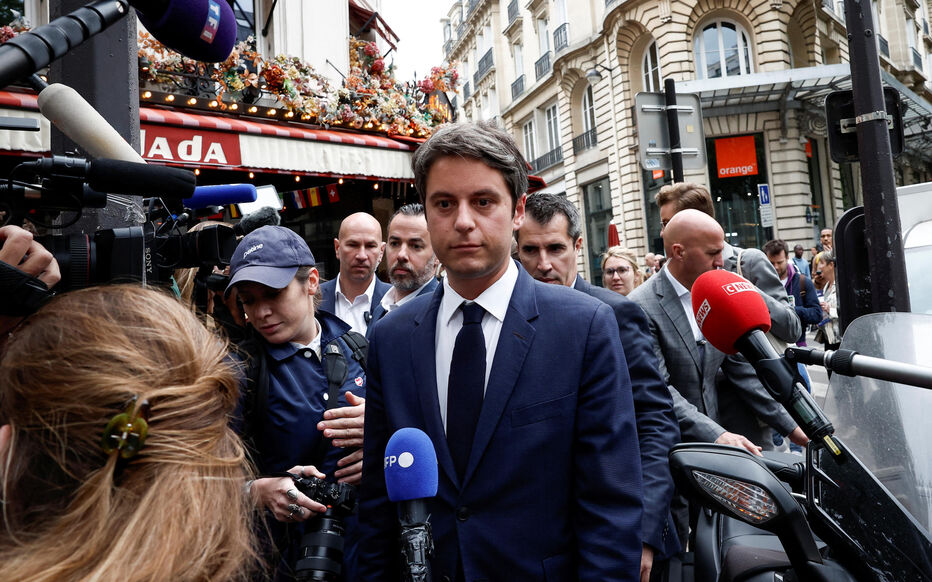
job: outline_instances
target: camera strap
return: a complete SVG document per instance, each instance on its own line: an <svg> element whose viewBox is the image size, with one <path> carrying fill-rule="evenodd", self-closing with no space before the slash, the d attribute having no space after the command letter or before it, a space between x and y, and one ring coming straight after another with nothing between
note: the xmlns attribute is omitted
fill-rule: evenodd
<svg viewBox="0 0 932 582"><path fill-rule="evenodd" d="M43 281L24 272L14 266L0 260L0 297L7 299L0 304L0 315L13 316L26 316L35 312L54 295Z"/></svg>
<svg viewBox="0 0 932 582"><path fill-rule="evenodd" d="M325 345L322 350L322 364L328 384L328 390L325 400L327 411L338 406L340 391L348 376L348 368L347 361L339 342L341 338L351 350L353 358L365 369L368 346L368 342L362 334L350 330ZM318 462L322 462L333 439L322 437L318 442L313 458Z"/></svg>

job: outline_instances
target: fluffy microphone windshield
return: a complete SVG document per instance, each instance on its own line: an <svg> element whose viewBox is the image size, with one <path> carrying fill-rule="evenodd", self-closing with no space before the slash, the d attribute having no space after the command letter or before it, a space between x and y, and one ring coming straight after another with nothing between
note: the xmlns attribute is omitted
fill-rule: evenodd
<svg viewBox="0 0 932 582"><path fill-rule="evenodd" d="M391 436L386 447L384 461L384 471L387 493L390 500L396 502L433 497L437 494L438 482L438 468L436 454L430 437L421 430L409 427L400 429Z"/></svg>
<svg viewBox="0 0 932 582"><path fill-rule="evenodd" d="M764 301L753 284L736 274L722 270L712 270L700 275L691 288L692 308L698 325L704 337L717 349L728 354L736 354L735 342L745 334L755 329L767 332L771 325L770 314Z"/></svg>

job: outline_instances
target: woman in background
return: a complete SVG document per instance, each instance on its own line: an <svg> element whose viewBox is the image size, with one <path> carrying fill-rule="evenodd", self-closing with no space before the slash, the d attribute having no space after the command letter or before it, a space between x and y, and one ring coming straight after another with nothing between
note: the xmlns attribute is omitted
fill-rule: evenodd
<svg viewBox="0 0 932 582"><path fill-rule="evenodd" d="M620 246L612 246L603 254L601 263L603 282L603 287L626 296L644 281L643 273L639 270L637 257L632 251Z"/></svg>
<svg viewBox="0 0 932 582"><path fill-rule="evenodd" d="M156 290L127 285L83 289L54 298L13 333L0 362L0 580L35 581L219 581L248 579L256 564L251 505L244 486L250 475L241 441L228 425L238 400L238 380L226 359L227 349L180 301Z"/></svg>

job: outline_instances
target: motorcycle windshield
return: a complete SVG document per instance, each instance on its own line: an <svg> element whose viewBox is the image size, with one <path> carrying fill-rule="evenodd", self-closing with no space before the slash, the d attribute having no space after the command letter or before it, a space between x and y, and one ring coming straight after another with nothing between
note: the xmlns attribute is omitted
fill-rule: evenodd
<svg viewBox="0 0 932 582"><path fill-rule="evenodd" d="M828 418L832 420L837 435L870 473L865 472L858 463L834 463L822 452L818 466L837 486L822 488L819 504L839 527L873 558L869 560L876 571L895 572L924 571L929 562L929 533L932 529L932 390L872 379L861 376L849 377L833 374L823 407ZM907 313L884 313L864 316L854 321L845 332L841 347L890 361L932 366L932 315ZM894 576L888 579L906 579L911 577Z"/></svg>

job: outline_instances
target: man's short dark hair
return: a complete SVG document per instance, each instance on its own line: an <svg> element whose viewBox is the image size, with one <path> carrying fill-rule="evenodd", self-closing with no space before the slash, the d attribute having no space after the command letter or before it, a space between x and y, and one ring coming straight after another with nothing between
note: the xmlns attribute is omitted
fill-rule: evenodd
<svg viewBox="0 0 932 582"><path fill-rule="evenodd" d="M415 217L417 216L425 216L425 210L423 205L419 203L410 203L402 206L395 211L389 219L388 223L389 227L396 216L402 215Z"/></svg>
<svg viewBox="0 0 932 582"><path fill-rule="evenodd" d="M675 213L687 209L695 209L705 213L715 219L714 207L710 193L704 186L694 183L684 182L669 184L662 187L654 198L658 208L670 203L674 203Z"/></svg>
<svg viewBox="0 0 932 582"><path fill-rule="evenodd" d="M500 172L510 191L513 209L518 199L528 191L528 165L511 136L492 122L481 121L476 123L448 124L442 126L425 142L418 147L412 158L412 168L415 175L415 185L422 203L426 200L426 180L430 169L435 162L444 157L452 156L475 159Z"/></svg>
<svg viewBox="0 0 932 582"><path fill-rule="evenodd" d="M581 235L581 227L579 213L575 206L565 196L549 193L537 193L529 196L526 201L525 211L528 216L541 225L547 225L558 212L567 219L567 234L574 243Z"/></svg>
<svg viewBox="0 0 932 582"><path fill-rule="evenodd" d="M763 247L763 252L769 257L775 256L782 252L789 256L788 248L785 242L781 240L769 240Z"/></svg>

